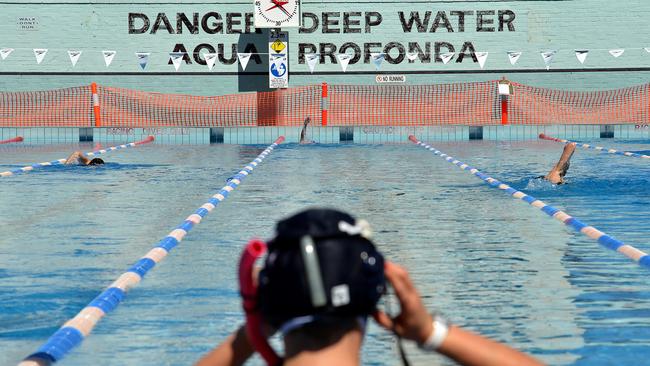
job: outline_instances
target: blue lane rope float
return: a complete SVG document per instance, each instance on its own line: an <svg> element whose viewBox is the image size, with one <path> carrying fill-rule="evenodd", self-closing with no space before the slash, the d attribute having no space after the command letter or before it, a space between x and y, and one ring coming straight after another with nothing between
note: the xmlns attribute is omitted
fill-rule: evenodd
<svg viewBox="0 0 650 366"><path fill-rule="evenodd" d="M0 172L0 177L7 177L12 176L16 174L25 173L34 170L34 169L65 164L67 159L63 158L49 162L38 163L9 171ZM84 156L91 157L101 155L112 151L129 148L135 147L140 145L149 143L154 141L154 136L149 136L145 139L140 141L110 147L105 149L101 149L85 153Z"/></svg>
<svg viewBox="0 0 650 366"><path fill-rule="evenodd" d="M144 256L140 259L74 317L67 322L58 330L34 353L21 362L18 366L40 366L49 365L60 360L87 337L102 317L115 309L126 295L127 291L139 283L148 271L165 258L171 250L181 242L186 234L233 191L241 182L259 164L280 144L284 141L284 136L280 136L274 143L269 146L251 162L230 179L225 186L192 214L185 219L182 224L172 231Z"/></svg>
<svg viewBox="0 0 650 366"><path fill-rule="evenodd" d="M457 160L453 157L446 154L420 141L414 136L410 134L409 139L416 144L423 147L463 170L467 171L481 179L492 187L500 189L514 197L528 203L530 205L539 209L551 217L561 222L579 232L596 241L604 247L618 252L633 260L643 267L650 269L650 256L646 253L632 246L625 244L619 240L595 228L584 223L562 211L547 204L521 191L519 191L481 172L477 169Z"/></svg>
<svg viewBox="0 0 650 366"><path fill-rule="evenodd" d="M579 147L596 150L605 153L638 158L646 159L650 159L650 156L626 151L622 151L614 149L609 149L604 147L581 143L564 139L561 139L546 135L542 133L538 136L541 139L558 142L566 144L571 143L575 143Z"/></svg>

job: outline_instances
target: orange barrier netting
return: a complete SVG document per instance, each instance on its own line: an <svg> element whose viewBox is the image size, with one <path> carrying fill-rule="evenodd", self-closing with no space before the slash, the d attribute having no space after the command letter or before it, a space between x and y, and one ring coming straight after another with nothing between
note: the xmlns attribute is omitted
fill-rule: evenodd
<svg viewBox="0 0 650 366"><path fill-rule="evenodd" d="M430 125L488 125L500 123L500 114L496 108L497 94L497 84L494 80L486 82L446 84L422 85L353 86L349 85L329 85L329 114L328 126L353 125L423 126Z"/></svg>
<svg viewBox="0 0 650 366"><path fill-rule="evenodd" d="M636 86L613 90L580 92L574 91L557 90L534 87L512 82L514 94L508 97L508 113L509 123L534 125L549 124L589 124L646 123L650 120L650 84Z"/></svg>
<svg viewBox="0 0 650 366"><path fill-rule="evenodd" d="M0 92L0 127L212 127L301 126L306 117L311 117L312 125L333 126L368 125L401 126L456 125L509 125L650 123L650 84L636 86L614 90L582 92L547 89L512 83L512 95L502 97L498 93L498 80L482 82L426 85L309 85L267 92L251 92L220 96L198 96L149 92L97 85L36 92Z"/></svg>
<svg viewBox="0 0 650 366"><path fill-rule="evenodd" d="M12 92L0 92L0 126L7 127L93 127L92 118L93 112L90 86L81 86L62 89L46 91Z"/></svg>

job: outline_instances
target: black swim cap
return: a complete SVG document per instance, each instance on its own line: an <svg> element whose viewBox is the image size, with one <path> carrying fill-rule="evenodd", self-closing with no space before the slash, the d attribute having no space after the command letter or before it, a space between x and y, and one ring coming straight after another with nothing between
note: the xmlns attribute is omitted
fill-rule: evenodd
<svg viewBox="0 0 650 366"><path fill-rule="evenodd" d="M369 239L369 225L364 221L358 221L346 213L330 209L308 209L277 223L277 236L268 243L268 254L265 265L259 276L258 302L264 319L276 328L294 318L309 315L319 316L324 318L365 316L372 313L385 288L384 269L384 259ZM314 305L314 279L307 273L315 266L306 264L304 244L309 242L315 250L320 278L316 283L321 289L322 303Z"/></svg>
<svg viewBox="0 0 650 366"><path fill-rule="evenodd" d="M100 158L93 158L93 159L89 161L88 165L99 165L104 164L104 161Z"/></svg>

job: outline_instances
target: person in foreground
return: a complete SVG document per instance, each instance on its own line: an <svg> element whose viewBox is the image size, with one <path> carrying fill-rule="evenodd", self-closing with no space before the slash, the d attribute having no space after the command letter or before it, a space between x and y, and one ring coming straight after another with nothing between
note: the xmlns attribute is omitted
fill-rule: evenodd
<svg viewBox="0 0 650 366"><path fill-rule="evenodd" d="M361 348L368 319L371 315L379 325L397 336L417 343L422 349L443 354L462 365L515 366L542 365L539 361L512 348L449 324L442 316L428 313L406 269L385 260L370 240L370 228L366 221L354 219L346 213L329 209L310 209L278 222L276 237L268 243L268 253L264 267L259 274L259 287L241 285L242 294L247 323L201 359L195 365L204 366L241 365L257 350L269 365L301 366L338 365L359 365ZM377 308L378 301L385 292L387 282L392 286L400 305L401 313L393 317ZM265 340L277 330L282 333L285 347L284 358L278 357ZM247 282L241 278L254 278L248 267L240 265L240 285ZM247 246L247 250L265 243L253 241ZM408 362L402 350L402 359L406 366Z"/></svg>
<svg viewBox="0 0 650 366"><path fill-rule="evenodd" d="M67 165L71 165L75 164L88 166L89 165L100 165L105 163L101 158L96 158L90 159L84 155L81 151L76 151L70 155L66 160L64 164Z"/></svg>
<svg viewBox="0 0 650 366"><path fill-rule="evenodd" d="M576 148L576 143L569 143L564 146L563 152L559 160L555 165L549 172L548 174L542 177L543 178L554 184L565 184L564 178L570 166L570 160Z"/></svg>

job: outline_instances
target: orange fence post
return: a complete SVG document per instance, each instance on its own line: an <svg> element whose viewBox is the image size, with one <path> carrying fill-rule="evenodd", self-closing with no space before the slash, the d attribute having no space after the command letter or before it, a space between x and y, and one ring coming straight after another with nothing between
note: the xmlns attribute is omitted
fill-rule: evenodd
<svg viewBox="0 0 650 366"><path fill-rule="evenodd" d="M98 95L97 90L97 84L93 82L92 84L91 82L91 88L93 104L93 110L95 125L95 127L101 127L100 112L100 108Z"/></svg>
<svg viewBox="0 0 650 366"><path fill-rule="evenodd" d="M508 125L508 97L513 94L513 90L511 82L504 77L498 81L498 94L500 98L501 102L501 125Z"/></svg>
<svg viewBox="0 0 650 366"><path fill-rule="evenodd" d="M500 96L501 100L501 124L503 125L507 125L508 123L508 103L507 96L503 95Z"/></svg>
<svg viewBox="0 0 650 366"><path fill-rule="evenodd" d="M328 108L329 104L328 89L328 85L326 82L322 82L322 89L321 110L322 126L327 126L328 120Z"/></svg>

